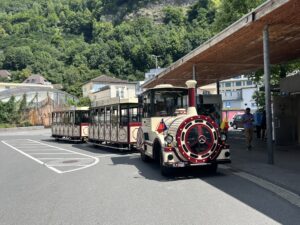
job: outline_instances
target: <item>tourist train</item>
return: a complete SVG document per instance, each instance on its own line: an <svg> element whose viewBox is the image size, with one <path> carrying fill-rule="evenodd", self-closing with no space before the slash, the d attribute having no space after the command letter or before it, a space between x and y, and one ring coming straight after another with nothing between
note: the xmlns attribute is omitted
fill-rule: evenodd
<svg viewBox="0 0 300 225"><path fill-rule="evenodd" d="M176 87L169 85L163 84L147 90L140 97L141 108L143 109L142 120L142 125L139 129L137 137L137 148L141 154L141 159L144 161L154 160L159 162L162 174L166 175L170 173L174 167L205 166L212 172L216 171L218 164L223 163L230 163L230 152L229 147L226 143L226 135L221 134L217 122L207 115L198 115L196 108L196 100L195 93L196 81L191 80L186 82L188 88Z"/></svg>
<svg viewBox="0 0 300 225"><path fill-rule="evenodd" d="M89 133L89 108L87 107L73 107L69 109L64 109L52 112L52 124L51 128L52 136L53 137L57 140L64 138L71 140L78 141L86 141L88 137Z"/></svg>
<svg viewBox="0 0 300 225"><path fill-rule="evenodd" d="M226 142L226 135L221 132L217 120L206 113L198 115L197 111L195 89L197 81L191 80L186 82L187 87L176 87L166 84L159 85L145 91L137 98L126 99L112 98L92 103L92 107L88 111L79 109L68 110L59 112L53 112L52 136L55 138L66 138L72 140L78 140L87 141L92 144L114 148L121 150L131 150L136 149L140 152L142 160L146 162L151 160L159 162L162 174L167 175L172 171L171 168L197 166L204 166L214 173L217 169L219 163L230 163L230 153L229 146ZM197 109L201 108L201 104Z"/></svg>

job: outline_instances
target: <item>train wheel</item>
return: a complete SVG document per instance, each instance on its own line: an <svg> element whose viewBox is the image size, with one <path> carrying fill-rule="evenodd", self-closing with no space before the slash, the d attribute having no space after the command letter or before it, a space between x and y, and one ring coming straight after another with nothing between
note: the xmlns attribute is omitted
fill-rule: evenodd
<svg viewBox="0 0 300 225"><path fill-rule="evenodd" d="M141 152L141 158L143 162L150 162L151 160L152 159L148 156L142 151Z"/></svg>
<svg viewBox="0 0 300 225"><path fill-rule="evenodd" d="M218 164L216 163L212 163L211 165L207 166L207 169L208 173L212 174L216 174L217 172Z"/></svg>
<svg viewBox="0 0 300 225"><path fill-rule="evenodd" d="M160 164L160 168L161 172L162 175L167 177L172 175L172 168L167 167L163 165L163 159L161 151L160 153L160 162L159 160Z"/></svg>

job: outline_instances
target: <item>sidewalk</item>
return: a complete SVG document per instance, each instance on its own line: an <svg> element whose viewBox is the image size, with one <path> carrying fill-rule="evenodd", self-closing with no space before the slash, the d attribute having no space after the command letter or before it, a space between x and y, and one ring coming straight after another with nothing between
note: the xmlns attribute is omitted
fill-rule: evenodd
<svg viewBox="0 0 300 225"><path fill-rule="evenodd" d="M264 179L269 181L295 193L300 195L300 146L274 146L274 166L267 163L268 162L267 143L257 139L255 133L253 143L253 149L250 151L247 150L245 142L244 134L242 130L234 130L229 132L228 139L228 143L230 144L232 164L230 165L232 169L240 170Z"/></svg>
<svg viewBox="0 0 300 225"><path fill-rule="evenodd" d="M4 128L0 128L0 132L7 132L11 131L15 132L20 131L25 131L29 130L27 131L34 130L41 130L46 128L43 126L30 126L28 127L20 127Z"/></svg>

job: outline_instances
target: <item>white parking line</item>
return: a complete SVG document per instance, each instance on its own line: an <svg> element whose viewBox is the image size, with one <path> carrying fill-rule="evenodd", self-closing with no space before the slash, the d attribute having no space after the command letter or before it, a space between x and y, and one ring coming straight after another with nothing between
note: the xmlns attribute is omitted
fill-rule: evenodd
<svg viewBox="0 0 300 225"><path fill-rule="evenodd" d="M62 155L71 155L76 153L53 153L55 152L48 153L42 152L44 153L31 153L31 155L49 155L47 154L52 155L57 155L55 154Z"/></svg>
<svg viewBox="0 0 300 225"><path fill-rule="evenodd" d="M65 173L72 172L90 167L96 165L99 161L99 159L93 156L73 151L50 145L37 141L29 139L23 139L19 141L25 141L36 144L37 145L33 147L43 146L47 146L48 149L42 149L44 150L37 149L33 149L29 150L25 148L23 152L23 142L21 146L16 143L19 148L15 147L12 143L8 144L6 140L1 142L6 145L20 153L37 162L40 164L44 165L51 170L55 172L60 174ZM67 159L65 160L84 159L93 159L94 161L93 163L87 164L81 164L77 165L67 164L66 165L60 164L47 164L46 162L40 161L44 158L33 157L32 155L42 155L40 154L49 155L65 155L63 154L70 155L77 155L77 157L71 158L51 158L51 159L55 160ZM63 171L56 168L54 167L70 167L72 166L77 167L81 167L79 168L69 170L65 170ZM79 159L78 155L85 156L84 158L80 157ZM46 152L43 151L51 151L50 153ZM31 150L35 152L31 153ZM59 151L57 152L52 152L54 151ZM37 151L42 151L40 152L36 152Z"/></svg>
<svg viewBox="0 0 300 225"><path fill-rule="evenodd" d="M73 160L84 159L91 159L89 158L85 157L87 158L38 158L36 159L43 160L49 160L54 159L57 160L66 159L70 160L69 159Z"/></svg>
<svg viewBox="0 0 300 225"><path fill-rule="evenodd" d="M112 154L108 154L97 156L94 157L101 158L105 158L109 157L114 158L119 158L128 157L133 158L140 155L139 153L132 153L134 154L126 155L120 155Z"/></svg>

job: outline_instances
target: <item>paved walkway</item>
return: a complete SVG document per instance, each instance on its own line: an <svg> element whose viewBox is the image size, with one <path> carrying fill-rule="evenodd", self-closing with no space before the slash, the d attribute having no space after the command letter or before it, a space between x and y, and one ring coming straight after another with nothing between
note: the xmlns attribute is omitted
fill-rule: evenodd
<svg viewBox="0 0 300 225"><path fill-rule="evenodd" d="M262 178L300 195L300 146L274 146L274 165L267 164L267 143L261 140L258 140L254 135L253 148L250 152L246 148L244 134L242 130L234 130L229 132L229 136L228 141L231 147L231 157L232 161L231 168L241 170Z"/></svg>

